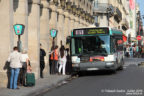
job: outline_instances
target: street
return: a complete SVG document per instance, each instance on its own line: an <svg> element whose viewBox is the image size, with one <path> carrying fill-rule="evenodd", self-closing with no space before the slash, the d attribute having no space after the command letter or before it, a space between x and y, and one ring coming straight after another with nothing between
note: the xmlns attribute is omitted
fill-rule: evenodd
<svg viewBox="0 0 144 96"><path fill-rule="evenodd" d="M88 72L85 76L79 77L70 81L65 82L65 84L63 84L63 86L56 87L52 89L42 93L40 96L143 96L144 94L144 67L142 66L138 66L138 62L139 63L144 60L143 59L131 58L127 58L129 59L125 59L125 61L124 70L120 71L116 71L118 72L115 74L112 73L107 71L100 71L92 72Z"/></svg>

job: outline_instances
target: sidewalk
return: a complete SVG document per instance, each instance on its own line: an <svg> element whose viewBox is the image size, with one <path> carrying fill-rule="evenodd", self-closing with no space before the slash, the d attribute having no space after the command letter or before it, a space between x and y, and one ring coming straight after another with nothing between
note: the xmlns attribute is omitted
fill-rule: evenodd
<svg viewBox="0 0 144 96"><path fill-rule="evenodd" d="M51 75L42 79L37 79L36 81L36 85L33 87L23 87L23 86L18 88L21 88L18 90L14 90L6 88L0 88L0 96L30 96L39 94L39 92L46 91L48 89L49 89L60 82L61 82L66 79L70 78L70 76L68 75L62 76L64 75Z"/></svg>

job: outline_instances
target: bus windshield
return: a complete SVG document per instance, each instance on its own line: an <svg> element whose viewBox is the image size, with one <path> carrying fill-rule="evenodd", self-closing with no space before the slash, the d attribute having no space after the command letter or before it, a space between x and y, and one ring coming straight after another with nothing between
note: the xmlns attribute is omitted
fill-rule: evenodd
<svg viewBox="0 0 144 96"><path fill-rule="evenodd" d="M73 37L71 41L71 51L72 55L105 55L103 56L110 54L110 36L108 35L103 35L99 36L99 35L97 36L87 36Z"/></svg>

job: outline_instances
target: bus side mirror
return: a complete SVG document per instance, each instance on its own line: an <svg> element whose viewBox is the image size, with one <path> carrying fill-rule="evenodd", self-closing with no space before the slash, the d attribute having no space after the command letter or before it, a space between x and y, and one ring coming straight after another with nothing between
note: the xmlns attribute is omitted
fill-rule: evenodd
<svg viewBox="0 0 144 96"><path fill-rule="evenodd" d="M66 39L66 44L69 44L71 41L71 36L68 36Z"/></svg>

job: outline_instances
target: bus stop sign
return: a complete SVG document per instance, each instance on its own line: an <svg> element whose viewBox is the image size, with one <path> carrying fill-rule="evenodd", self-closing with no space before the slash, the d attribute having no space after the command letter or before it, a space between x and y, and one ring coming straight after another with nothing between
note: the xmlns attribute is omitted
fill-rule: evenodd
<svg viewBox="0 0 144 96"><path fill-rule="evenodd" d="M24 28L26 27L22 24L15 24L14 26L14 30L16 35L22 35L24 32Z"/></svg>

